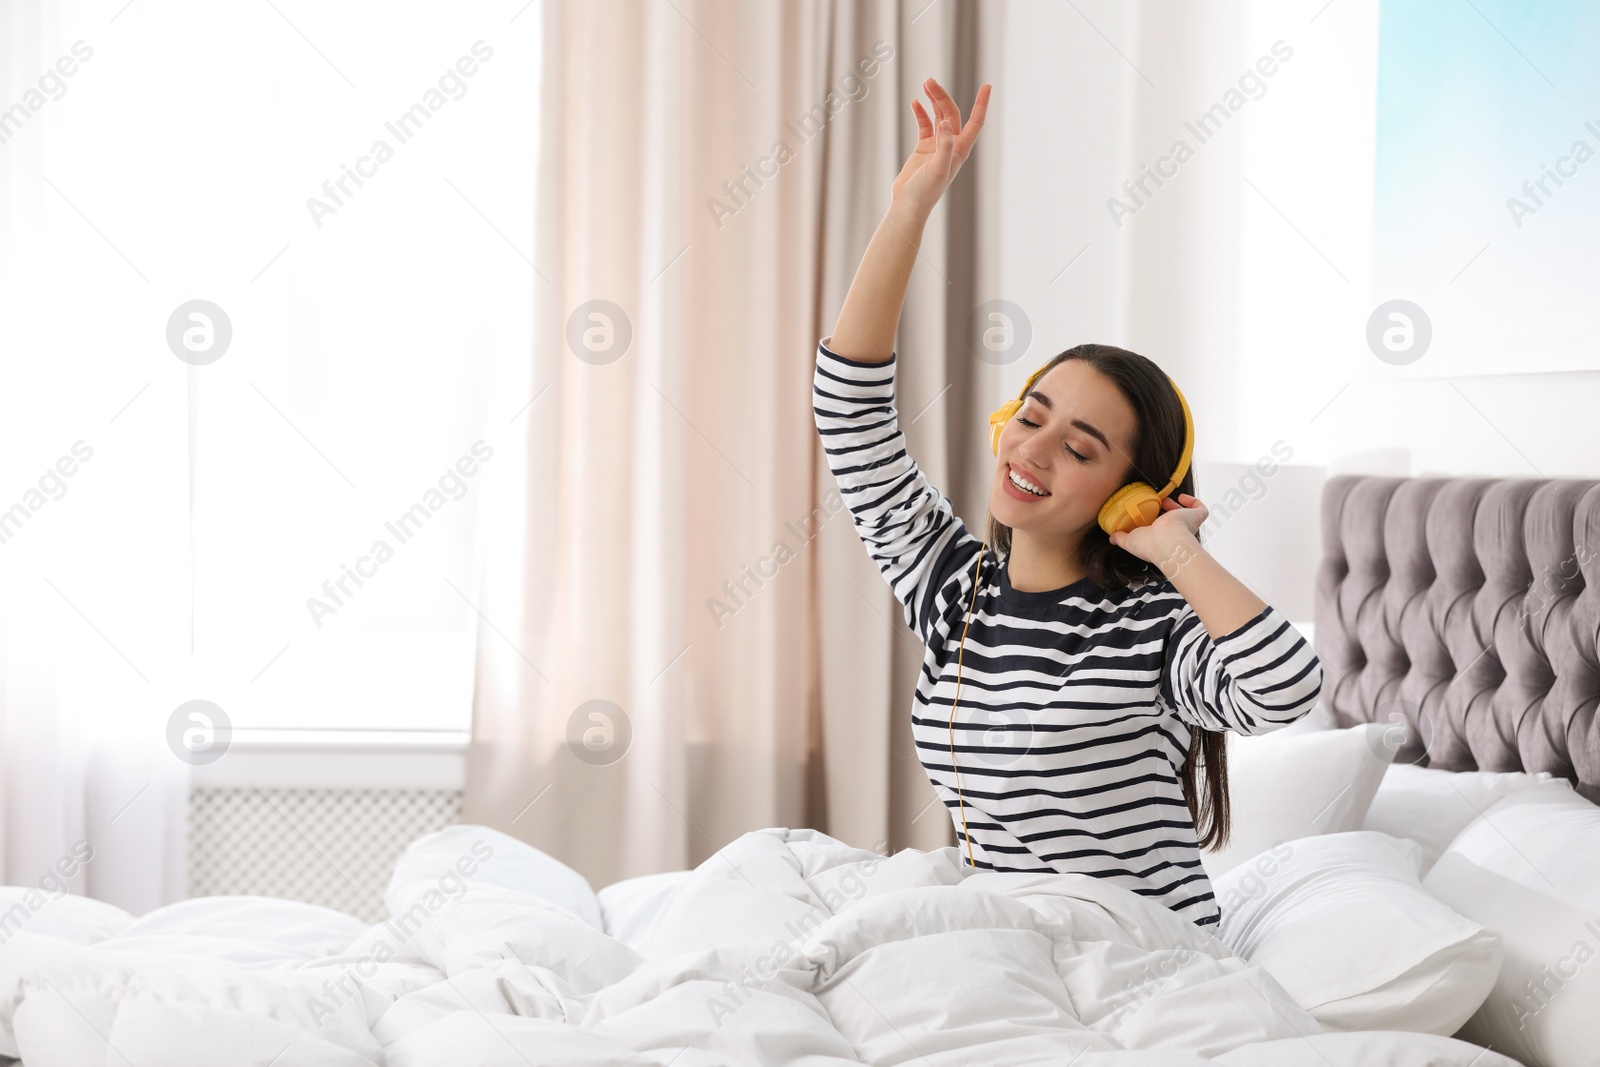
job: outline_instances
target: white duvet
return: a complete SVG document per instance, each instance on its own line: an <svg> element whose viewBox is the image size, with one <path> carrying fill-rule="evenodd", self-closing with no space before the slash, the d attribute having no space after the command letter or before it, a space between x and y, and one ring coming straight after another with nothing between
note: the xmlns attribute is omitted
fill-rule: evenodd
<svg viewBox="0 0 1600 1067"><path fill-rule="evenodd" d="M327 909L264 898L201 898L135 918L81 897L19 903L23 890L5 890L0 926L0 1054L22 1057L27 1067L232 1067L556 1065L862 1064L1245 1065L1514 1067L1515 1061L1455 1039L1397 1032L1326 1033L1265 973L1171 911L1091 876L970 873L951 848L881 857L812 831L776 829L746 834L687 875L626 882L597 896L576 873L521 842L486 828L460 825L416 841L400 861L385 899L392 918L374 926Z"/></svg>

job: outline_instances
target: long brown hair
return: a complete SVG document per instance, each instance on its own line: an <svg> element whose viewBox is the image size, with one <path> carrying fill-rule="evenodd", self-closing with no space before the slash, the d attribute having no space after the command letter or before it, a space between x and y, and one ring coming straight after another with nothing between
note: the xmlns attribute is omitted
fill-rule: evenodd
<svg viewBox="0 0 1600 1067"><path fill-rule="evenodd" d="M1083 360L1118 388L1135 411L1136 427L1130 462L1121 482L1144 481L1158 490L1167 483L1182 457L1186 429L1183 410L1165 372L1149 358L1115 346L1088 343L1060 352L1045 367L1045 372L1070 359ZM1191 725L1189 750L1182 771L1183 793L1202 848L1219 848L1229 838L1230 826L1225 734ZM1104 589L1122 588L1165 579L1160 567L1112 544L1107 533L1096 522L1087 529L1080 545L1080 563L1094 582ZM988 540L998 553L1010 554L1011 529L989 515ZM1195 495L1192 461L1170 496L1183 493Z"/></svg>

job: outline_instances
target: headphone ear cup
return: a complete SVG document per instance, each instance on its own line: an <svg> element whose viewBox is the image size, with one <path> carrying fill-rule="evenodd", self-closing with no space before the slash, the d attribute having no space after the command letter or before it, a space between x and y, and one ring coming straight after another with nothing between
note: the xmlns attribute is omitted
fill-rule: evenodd
<svg viewBox="0 0 1600 1067"><path fill-rule="evenodd" d="M1106 501L1099 513L1099 524L1106 533L1125 532L1141 526L1150 525L1160 515L1162 499L1153 487L1143 482L1134 482L1122 487Z"/></svg>
<svg viewBox="0 0 1600 1067"><path fill-rule="evenodd" d="M989 422L991 434L991 449L993 454L998 455L998 445L1001 433L1006 423L1010 421L1022 407L1022 400L1010 400L989 415Z"/></svg>

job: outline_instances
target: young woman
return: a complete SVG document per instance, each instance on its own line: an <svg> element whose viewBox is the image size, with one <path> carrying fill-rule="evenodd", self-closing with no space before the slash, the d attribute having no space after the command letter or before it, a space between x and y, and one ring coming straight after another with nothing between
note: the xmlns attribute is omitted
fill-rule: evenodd
<svg viewBox="0 0 1600 1067"><path fill-rule="evenodd" d="M1322 671L1314 650L1284 618L1208 555L1196 536L1207 514L1185 463L1186 410L1168 377L1144 356L1106 345L1083 344L1054 356L998 436L986 549L906 453L894 406L894 336L925 220L969 154L982 127L991 87L982 85L965 126L953 99L931 78L924 85L938 118L938 130L917 100L918 145L892 186L892 205L870 242L832 333L819 342L814 381L815 417L830 466L862 539L926 648L912 712L918 756L952 817L963 857L981 869L1086 873L1111 880L1211 929L1221 916L1198 851L1225 842L1229 819L1223 730L1252 735L1276 729L1311 711L1321 691ZM1107 535L1097 520L1102 504L1122 486L1140 480L1158 489L1180 481L1149 524Z"/></svg>

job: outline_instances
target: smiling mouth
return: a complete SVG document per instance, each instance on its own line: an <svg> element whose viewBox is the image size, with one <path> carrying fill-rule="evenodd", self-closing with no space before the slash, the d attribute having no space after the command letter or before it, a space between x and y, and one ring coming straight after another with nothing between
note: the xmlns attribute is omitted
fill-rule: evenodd
<svg viewBox="0 0 1600 1067"><path fill-rule="evenodd" d="M1027 479L1019 475L1013 467L1007 464L1007 480L1016 490L1031 497L1038 498L1048 497L1050 493Z"/></svg>

